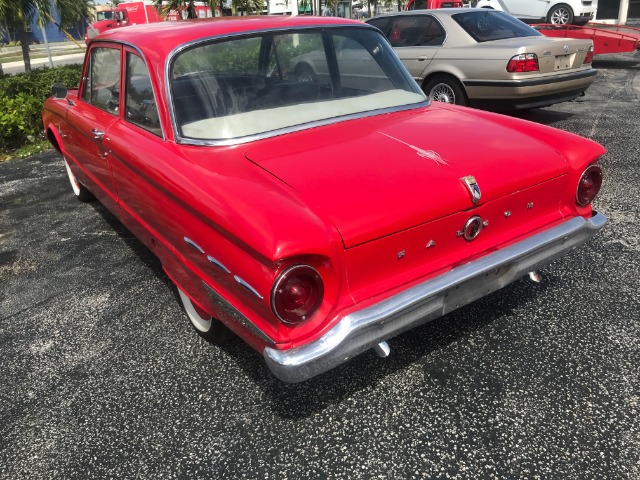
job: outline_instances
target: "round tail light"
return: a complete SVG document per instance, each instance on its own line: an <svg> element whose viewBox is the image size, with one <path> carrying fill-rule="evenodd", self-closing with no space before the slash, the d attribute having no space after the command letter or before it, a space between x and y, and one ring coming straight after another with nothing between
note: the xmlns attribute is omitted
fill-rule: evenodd
<svg viewBox="0 0 640 480"><path fill-rule="evenodd" d="M581 206L585 206L592 202L593 200L599 192L602 184L602 171L600 167L596 165L590 165L583 173L579 180L576 195L576 203Z"/></svg>
<svg viewBox="0 0 640 480"><path fill-rule="evenodd" d="M291 324L297 324L307 320L316 313L322 302L324 291L324 286L320 275L313 267L306 265L295 265L282 272L275 282L271 294L271 303L274 314L284 323Z"/></svg>

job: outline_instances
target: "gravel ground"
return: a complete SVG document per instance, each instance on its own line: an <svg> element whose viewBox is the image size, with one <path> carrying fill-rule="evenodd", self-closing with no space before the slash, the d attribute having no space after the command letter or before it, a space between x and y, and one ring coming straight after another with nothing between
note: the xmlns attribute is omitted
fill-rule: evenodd
<svg viewBox="0 0 640 480"><path fill-rule="evenodd" d="M269 373L261 356L235 338L221 346L207 343L194 333L181 309L176 292L155 258L99 204L81 204L73 199L61 160L53 151L0 166L0 478L292 478L640 478L640 271L638 190L640 149L640 55L599 57L595 65L601 70L595 84L581 100L519 115L592 138L609 149L602 162L606 184L595 206L609 217L611 223L593 241L541 271L541 285L523 280L434 322L390 341L391 356L381 360L371 351L328 373L299 385L284 385Z"/></svg>

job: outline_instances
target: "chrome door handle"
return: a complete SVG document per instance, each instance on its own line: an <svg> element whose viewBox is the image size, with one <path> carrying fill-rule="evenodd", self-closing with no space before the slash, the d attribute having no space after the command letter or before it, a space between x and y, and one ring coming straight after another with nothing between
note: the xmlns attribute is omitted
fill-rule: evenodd
<svg viewBox="0 0 640 480"><path fill-rule="evenodd" d="M102 140L105 134L105 132L97 130L98 129L90 129L91 133L94 135L94 139L101 140Z"/></svg>
<svg viewBox="0 0 640 480"><path fill-rule="evenodd" d="M424 61L429 59L429 57L425 56L421 56L417 57L417 60L420 61Z"/></svg>

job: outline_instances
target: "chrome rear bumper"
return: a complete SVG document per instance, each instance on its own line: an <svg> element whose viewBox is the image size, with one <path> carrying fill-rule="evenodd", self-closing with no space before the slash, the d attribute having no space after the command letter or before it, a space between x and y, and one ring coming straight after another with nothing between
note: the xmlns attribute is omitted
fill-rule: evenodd
<svg viewBox="0 0 640 480"><path fill-rule="evenodd" d="M286 382L300 382L333 368L383 341L456 309L503 287L531 271L547 264L593 237L608 222L604 215L595 212L591 219L573 218L559 225L426 281L364 309L351 313L343 318L331 329L320 338L306 345L287 350L277 350L267 346L264 350L263 355L270 369L277 377Z"/></svg>

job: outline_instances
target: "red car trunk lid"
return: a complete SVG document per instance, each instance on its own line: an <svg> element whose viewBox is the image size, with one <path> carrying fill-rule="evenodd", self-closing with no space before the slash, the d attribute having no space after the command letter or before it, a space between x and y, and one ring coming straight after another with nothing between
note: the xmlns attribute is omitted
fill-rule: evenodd
<svg viewBox="0 0 640 480"><path fill-rule="evenodd" d="M432 106L417 112L415 110L353 121L342 122L248 144L245 148L246 157L284 182L299 193L312 209L329 216L342 236L346 249L411 228L448 215L474 207L469 190L460 178L474 176L481 190L480 205L566 173L566 162L556 151L521 132L494 122L479 122L471 115L465 116Z"/></svg>

